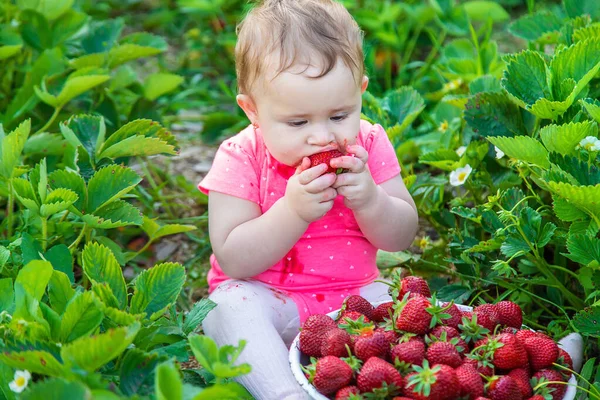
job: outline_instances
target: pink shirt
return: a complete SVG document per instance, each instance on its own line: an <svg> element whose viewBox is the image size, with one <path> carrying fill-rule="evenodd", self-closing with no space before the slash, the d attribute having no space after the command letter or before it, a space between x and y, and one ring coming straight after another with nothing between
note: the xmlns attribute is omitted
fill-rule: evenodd
<svg viewBox="0 0 600 400"><path fill-rule="evenodd" d="M376 263L376 248L364 237L351 211L344 204L342 195L335 199L333 208L322 218L310 224L304 234L284 258L270 268L253 278L289 292L313 293L341 289L355 289L373 282L380 275ZM271 156L264 143L260 131L249 126L238 134L222 142L216 154L210 171L198 186L202 192L215 191L251 201L259 205L263 213L284 195L287 182L296 169L280 163ZM400 168L395 151L385 131L380 125L361 120L357 143L365 148L369 154L368 166L375 183L379 184L399 174ZM213 253L211 257L211 268L208 274L210 292L229 277L222 271ZM259 246L262 238L256 238Z"/></svg>

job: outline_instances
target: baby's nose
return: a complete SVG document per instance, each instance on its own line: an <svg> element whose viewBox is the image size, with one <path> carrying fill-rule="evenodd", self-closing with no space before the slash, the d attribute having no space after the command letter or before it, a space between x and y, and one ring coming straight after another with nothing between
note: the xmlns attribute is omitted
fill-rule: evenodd
<svg viewBox="0 0 600 400"><path fill-rule="evenodd" d="M312 134L309 142L310 144L326 146L327 145L335 140L335 136L333 134L330 130L325 128L315 129Z"/></svg>

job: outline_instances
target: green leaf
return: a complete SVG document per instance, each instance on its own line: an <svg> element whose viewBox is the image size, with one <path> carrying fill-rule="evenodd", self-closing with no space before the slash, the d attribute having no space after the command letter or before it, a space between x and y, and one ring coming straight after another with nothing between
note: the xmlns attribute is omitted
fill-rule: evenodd
<svg viewBox="0 0 600 400"><path fill-rule="evenodd" d="M61 350L61 355L66 365L75 366L89 372L95 371L117 357L132 343L140 328L140 324L137 322L128 327L121 327L108 330L104 333L91 336L82 337L73 342L63 346Z"/></svg>
<svg viewBox="0 0 600 400"><path fill-rule="evenodd" d="M188 337L189 343L193 353L196 359L200 365L210 372L213 372L212 366L219 361L219 350L214 340L209 337L202 335L193 335Z"/></svg>
<svg viewBox="0 0 600 400"><path fill-rule="evenodd" d="M394 117L395 122L400 125L399 129L394 131L398 134L402 133L418 116L422 112L425 107L424 101L420 94L414 89L408 86L404 86L397 89L388 94L382 101L382 108L387 111L390 115Z"/></svg>
<svg viewBox="0 0 600 400"><path fill-rule="evenodd" d="M240 384L236 382L229 382L211 386L204 389L191 400L213 400L217 399L222 400L248 400L253 399L252 395Z"/></svg>
<svg viewBox="0 0 600 400"><path fill-rule="evenodd" d="M121 157L142 156L146 156L160 154L168 154L172 155L176 154L175 147L157 138L149 138L141 136L133 136L135 137L130 137L108 148L100 154L102 157L115 158Z"/></svg>
<svg viewBox="0 0 600 400"><path fill-rule="evenodd" d="M600 3L594 0L563 0L564 7L569 17L573 18L581 15L588 14L595 20L600 19Z"/></svg>
<svg viewBox="0 0 600 400"><path fill-rule="evenodd" d="M502 92L502 88L500 84L500 80L494 76L490 75L484 75L475 79L469 83L469 91L471 95L483 92L493 92L498 93Z"/></svg>
<svg viewBox="0 0 600 400"><path fill-rule="evenodd" d="M600 197L600 185L590 186L575 186L567 183L559 182L548 182L548 185L553 192L594 218L600 219L600 204L598 200Z"/></svg>
<svg viewBox="0 0 600 400"><path fill-rule="evenodd" d="M183 324L182 329L185 335L189 335L191 333L195 330L198 329L209 312L217 306L217 304L207 298L203 298L195 303L190 311L186 314L185 320Z"/></svg>
<svg viewBox="0 0 600 400"><path fill-rule="evenodd" d="M598 326L598 321L600 318L600 306L595 306L581 310L573 317L572 321L575 328L582 334L591 336L596 337L600 337L600 329Z"/></svg>
<svg viewBox="0 0 600 400"><path fill-rule="evenodd" d="M124 394L128 396L132 396L139 393L141 386L152 385L154 380L154 371L158 364L165 361L166 357L162 357L155 353L150 353L134 348L127 351L120 362L120 368L119 373L120 379L120 383L119 387Z"/></svg>
<svg viewBox="0 0 600 400"><path fill-rule="evenodd" d="M56 377L64 376L66 372L63 366L53 355L46 351L40 350L29 350L25 349L21 350L14 350L0 345L0 361L13 368L21 370L27 370L31 372Z"/></svg>
<svg viewBox="0 0 600 400"><path fill-rule="evenodd" d="M53 273L52 265L49 262L40 260L33 260L26 264L19 272L15 281L15 285L20 284L31 297L39 301L40 301L45 292L47 286Z"/></svg>
<svg viewBox="0 0 600 400"><path fill-rule="evenodd" d="M446 171L450 171L454 170L460 166L459 164L460 158L454 150L446 149L440 149L435 151L424 154L419 157L419 162L422 163L427 164Z"/></svg>
<svg viewBox="0 0 600 400"><path fill-rule="evenodd" d="M92 395L89 389L82 383L75 381L70 381L60 378L50 379L41 381L32 385L25 390L20 398L24 400L37 400L41 399L48 400L62 400L66 399L73 400L87 400L92 398Z"/></svg>
<svg viewBox="0 0 600 400"><path fill-rule="evenodd" d="M586 265L595 260L600 264L600 239L587 235L580 234L576 235L569 235L567 242L567 247L570 254L567 256L574 261Z"/></svg>
<svg viewBox="0 0 600 400"><path fill-rule="evenodd" d="M540 130L540 134L542 141L549 152L556 152L563 155L567 155L574 152L579 142L587 136L593 136L597 137L598 133L598 128L597 124L591 121L585 121L581 122L571 122L567 124L559 125L548 125Z"/></svg>
<svg viewBox="0 0 600 400"><path fill-rule="evenodd" d="M17 6L22 10L33 10L42 14L49 20L53 20L59 17L68 10L70 9L73 4L74 0L63 0L65 1L57 0L17 0Z"/></svg>
<svg viewBox="0 0 600 400"><path fill-rule="evenodd" d="M24 146L23 153L27 155L60 155L64 153L66 144L66 141L59 135L46 132L42 132L29 137Z"/></svg>
<svg viewBox="0 0 600 400"><path fill-rule="evenodd" d="M514 137L488 137L487 139L501 150L508 156L516 159L534 164L544 168L549 168L550 164L548 157L548 153L540 142L528 136L518 136Z"/></svg>
<svg viewBox="0 0 600 400"><path fill-rule="evenodd" d="M558 33L561 29L563 25L561 19L555 14L544 10L533 14L529 14L521 17L511 23L508 27L508 31L515 36L530 41L536 41L544 36L553 33Z"/></svg>
<svg viewBox="0 0 600 400"><path fill-rule="evenodd" d="M553 208L556 215L559 219L566 222L570 222L578 220L584 219L588 216L576 207L572 205L567 201L557 196L553 195Z"/></svg>
<svg viewBox="0 0 600 400"><path fill-rule="evenodd" d="M78 338L88 335L97 329L104 316L102 309L102 305L92 292L82 292L76 294L69 302L61 319L60 342L65 343L71 342Z"/></svg>
<svg viewBox="0 0 600 400"><path fill-rule="evenodd" d="M112 307L116 308L119 307L118 302L112 291L107 283L98 283L94 285L93 284L92 289L93 293L100 299L102 303L108 307ZM106 314L106 310L105 311Z"/></svg>
<svg viewBox="0 0 600 400"><path fill-rule="evenodd" d="M92 177L88 183L88 203L86 209L92 212L107 204L119 199L125 194L132 190L135 186L141 182L142 178L131 169L120 165L113 164L100 169Z"/></svg>
<svg viewBox="0 0 600 400"><path fill-rule="evenodd" d="M465 107L464 118L473 131L484 137L493 136L504 136L508 137L526 134L524 123L519 108L508 99L507 96L501 93L485 93L478 93L474 96L470 97Z"/></svg>
<svg viewBox="0 0 600 400"><path fill-rule="evenodd" d="M600 71L600 38L595 38L597 39L581 41L561 50L557 51L550 64L550 68L552 72L552 83L556 87L566 80L570 78L576 82L576 86L567 98L562 98L559 100L565 100L569 105L572 104L576 97L596 74Z"/></svg>
<svg viewBox="0 0 600 400"><path fill-rule="evenodd" d="M61 212L67 209L77 201L78 197L77 193L71 190L64 188L59 188L54 190L49 194L44 202L40 207L40 215L43 217L47 217L54 214Z"/></svg>
<svg viewBox="0 0 600 400"><path fill-rule="evenodd" d="M20 161L20 156L23 150L31 128L31 121L28 119L21 123L17 128L7 135L4 135L3 131L0 130L0 153L1 157L0 166L0 174L7 179L10 179L13 175L16 167Z"/></svg>
<svg viewBox="0 0 600 400"><path fill-rule="evenodd" d="M103 75L99 74L97 75L87 75L71 77L66 81L60 92L57 96L52 95L46 91L43 91L36 86L34 89L39 98L47 104L56 108L61 108L72 99L97 86L100 85L110 79L110 75Z"/></svg>
<svg viewBox="0 0 600 400"><path fill-rule="evenodd" d="M75 294L75 290L71 288L71 283L65 273L54 270L48 285L48 297L53 310L59 314L63 314L69 301L72 299Z"/></svg>
<svg viewBox="0 0 600 400"><path fill-rule="evenodd" d="M150 240L155 240L161 237L191 231L196 229L196 227L192 225L172 224L163 225L159 225L155 220L156 219L151 219L144 215L143 219L143 223L141 227L144 232L149 236Z"/></svg>
<svg viewBox="0 0 600 400"><path fill-rule="evenodd" d="M579 100L580 104L583 106L588 113L596 122L600 123L600 100L596 99L588 98L583 99Z"/></svg>
<svg viewBox="0 0 600 400"><path fill-rule="evenodd" d="M43 51L37 58L25 76L24 81L10 101L4 117L5 124L9 124L13 121L22 117L35 107L40 100L35 94L34 87L41 84L44 77L61 73L65 68L64 58L62 52L59 48L49 50Z"/></svg>
<svg viewBox="0 0 600 400"><path fill-rule="evenodd" d="M69 119L67 124L61 124L60 128L66 140L74 147L82 146L90 157L95 160L96 150L103 142L106 128L103 117L99 116L82 114Z"/></svg>
<svg viewBox="0 0 600 400"><path fill-rule="evenodd" d="M476 0L472 0L463 4L464 9L471 20L477 21L486 22L490 19L494 22L499 22L507 20L511 17L510 16L501 5L492 1Z"/></svg>
<svg viewBox="0 0 600 400"><path fill-rule="evenodd" d="M121 143L129 138L134 138L139 136L147 138L153 138L160 139L166 145L171 145L174 150L177 146L177 141L171 132L169 132L159 124L151 120L145 119L139 119L130 122L123 126L107 138L100 151L99 158L107 157L106 155L112 146L117 146L122 147ZM135 154L138 150L130 149L131 154ZM149 155L146 150L144 154ZM121 154L122 149L118 151ZM167 153L172 154L168 150Z"/></svg>
<svg viewBox="0 0 600 400"><path fill-rule="evenodd" d="M436 295L438 300L445 301L453 301L456 303L460 304L468 300L474 290L466 286L458 284L451 284L443 287L438 291Z"/></svg>
<svg viewBox="0 0 600 400"><path fill-rule="evenodd" d="M134 323L134 322L142 320L145 314L131 314L125 311L110 307L105 308L105 317L109 319L117 325L120 326L128 326Z"/></svg>
<svg viewBox="0 0 600 400"><path fill-rule="evenodd" d="M501 80L501 84L508 94L511 99L520 107L528 109L541 98L551 98L550 90L548 87L548 77L550 72L543 58L539 53L529 50L507 57L507 65Z"/></svg>
<svg viewBox="0 0 600 400"><path fill-rule="evenodd" d="M2 31L4 32L0 32L0 60L4 60L13 56L19 53L23 46L23 42L21 37L18 33L7 30Z"/></svg>
<svg viewBox="0 0 600 400"><path fill-rule="evenodd" d="M89 54L94 53L104 53L112 48L120 36L125 22L119 18L115 19L105 20L95 20L90 25L87 35L83 37L81 43L84 51Z"/></svg>
<svg viewBox="0 0 600 400"><path fill-rule="evenodd" d="M162 263L142 272L135 280L134 293L131 302L130 312L135 313L145 312L150 319L156 313L162 312L166 308L176 301L185 281L185 270L183 266L177 263Z"/></svg>
<svg viewBox="0 0 600 400"><path fill-rule="evenodd" d="M109 229L122 226L133 225L142 225L142 215L140 211L130 204L122 200L117 200L112 202L91 214L87 214L82 216L83 221L90 227L94 228Z"/></svg>
<svg viewBox="0 0 600 400"><path fill-rule="evenodd" d="M45 254L44 252L44 258L48 261L50 261L54 269L55 270L60 271L66 274L69 279L72 283L74 282L73 269L73 258L68 248L65 244L58 244L49 249Z"/></svg>
<svg viewBox="0 0 600 400"><path fill-rule="evenodd" d="M110 249L104 246L94 242L95 243L88 243L83 250L82 257L83 268L86 275L94 285L100 283L107 283L118 302L119 308L124 309L127 303L127 293L126 284L120 267L116 259Z"/></svg>
<svg viewBox="0 0 600 400"><path fill-rule="evenodd" d="M13 283L11 278L0 278L0 309L8 311L10 313L12 313L14 309L14 294Z"/></svg>
<svg viewBox="0 0 600 400"><path fill-rule="evenodd" d="M78 173L64 169L60 169L51 173L48 178L50 187L53 189L64 188L71 190L76 193L78 197L74 204L75 207L83 212L86 211L84 206L87 202L87 191L85 181Z"/></svg>
<svg viewBox="0 0 600 400"><path fill-rule="evenodd" d="M159 97L176 89L184 80L184 78L178 75L167 73L155 73L147 77L143 85L144 95L148 100L153 101Z"/></svg>
<svg viewBox="0 0 600 400"><path fill-rule="evenodd" d="M12 178L12 184L13 190L16 197L23 205L34 213L39 215L39 205L37 199L37 197L31 184L28 180L21 178Z"/></svg>
<svg viewBox="0 0 600 400"><path fill-rule="evenodd" d="M157 400L183 400L183 389L181 379L178 371L172 361L168 361L157 366L155 378L155 392Z"/></svg>
<svg viewBox="0 0 600 400"><path fill-rule="evenodd" d="M84 13L73 10L67 10L52 26L52 35L53 45L58 46L76 34L85 24L88 18L88 16Z"/></svg>
<svg viewBox="0 0 600 400"><path fill-rule="evenodd" d="M520 237L511 235L505 240L500 249L502 253L507 257L512 257L521 252L527 253L531 251L531 250L527 243Z"/></svg>
<svg viewBox="0 0 600 400"><path fill-rule="evenodd" d="M125 43L111 49L108 55L109 68L112 69L129 61L137 59L156 55L162 53L164 50L157 48L133 44Z"/></svg>
<svg viewBox="0 0 600 400"><path fill-rule="evenodd" d="M560 167L560 169L574 177L577 182L582 185L594 185L600 183L600 169L594 165L572 156L562 156L556 153L551 153L549 158L550 162Z"/></svg>

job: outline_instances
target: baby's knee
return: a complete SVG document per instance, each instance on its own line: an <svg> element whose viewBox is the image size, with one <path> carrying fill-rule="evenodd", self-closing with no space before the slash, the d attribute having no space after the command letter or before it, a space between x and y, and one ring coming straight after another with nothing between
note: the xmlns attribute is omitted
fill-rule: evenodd
<svg viewBox="0 0 600 400"><path fill-rule="evenodd" d="M210 326L214 324L227 324L247 317L252 314L255 308L260 308L260 303L257 292L251 283L245 281L235 280L231 280L220 285L209 295L209 299L215 303L216 307L210 311L204 321L204 327L210 330Z"/></svg>

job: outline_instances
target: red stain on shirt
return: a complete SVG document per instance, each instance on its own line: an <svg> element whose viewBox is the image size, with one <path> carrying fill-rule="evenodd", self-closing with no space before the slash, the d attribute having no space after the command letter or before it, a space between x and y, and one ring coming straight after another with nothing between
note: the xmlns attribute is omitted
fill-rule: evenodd
<svg viewBox="0 0 600 400"><path fill-rule="evenodd" d="M315 297L318 302L323 302L325 298L323 294L316 294L316 296Z"/></svg>
<svg viewBox="0 0 600 400"><path fill-rule="evenodd" d="M302 273L304 269L304 265L298 261L297 253L299 253L295 247L290 250L290 252L282 259L283 265L283 269L282 269L279 281L282 283L289 277L289 274L298 274Z"/></svg>

